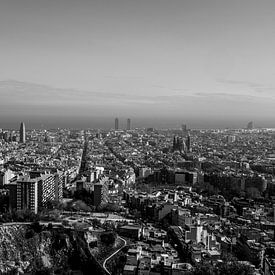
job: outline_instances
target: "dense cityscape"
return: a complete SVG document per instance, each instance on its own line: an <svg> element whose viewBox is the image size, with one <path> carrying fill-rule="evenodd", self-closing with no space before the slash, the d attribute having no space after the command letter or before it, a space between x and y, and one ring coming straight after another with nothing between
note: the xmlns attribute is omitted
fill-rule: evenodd
<svg viewBox="0 0 275 275"><path fill-rule="evenodd" d="M275 275L275 8L275 0L43 0L0 0L0 275L265 275Z"/></svg>
<svg viewBox="0 0 275 275"><path fill-rule="evenodd" d="M184 124L178 129L133 128L131 119L126 119L125 128L120 127L121 119L115 118L113 129L87 129L83 130L63 129L38 130L29 128L23 121L17 129L0 131L0 160L1 164L0 183L1 236L0 265L1 274L92 274L92 270L96 270L96 274L155 274L266 274L274 274L275 268L275 129L255 128L251 121L242 129L190 129Z"/></svg>

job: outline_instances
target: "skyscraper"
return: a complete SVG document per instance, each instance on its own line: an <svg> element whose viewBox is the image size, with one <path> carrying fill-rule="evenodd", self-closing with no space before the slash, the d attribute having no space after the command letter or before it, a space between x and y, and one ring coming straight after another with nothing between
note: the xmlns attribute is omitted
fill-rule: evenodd
<svg viewBox="0 0 275 275"><path fill-rule="evenodd" d="M24 123L25 122L21 122L20 129L20 143L25 143L26 141L25 125Z"/></svg>
<svg viewBox="0 0 275 275"><path fill-rule="evenodd" d="M192 151L191 138L189 134L186 141L187 152L191 152Z"/></svg>
<svg viewBox="0 0 275 275"><path fill-rule="evenodd" d="M173 143L173 151L180 151L180 152L184 149L185 145L185 144L182 138L180 137L178 137L174 136Z"/></svg>
<svg viewBox="0 0 275 275"><path fill-rule="evenodd" d="M119 119L117 118L115 118L115 130L118 130L119 128Z"/></svg>
<svg viewBox="0 0 275 275"><path fill-rule="evenodd" d="M187 125L186 124L182 124L181 128L182 130L182 135L185 136L186 136L188 132L187 129Z"/></svg>
<svg viewBox="0 0 275 275"><path fill-rule="evenodd" d="M35 213L39 212L38 211L38 179L31 179L27 177L25 178L23 177L17 180L17 187L16 191L17 195L17 200L16 207L17 205L17 210L29 210Z"/></svg>
<svg viewBox="0 0 275 275"><path fill-rule="evenodd" d="M126 130L131 130L131 120L129 117L127 120L127 126Z"/></svg>
<svg viewBox="0 0 275 275"><path fill-rule="evenodd" d="M93 192L94 198L94 206L96 206L96 207L102 204L102 203L106 203L108 200L108 187L106 182L103 181L95 184L94 185L94 194Z"/></svg>
<svg viewBox="0 0 275 275"><path fill-rule="evenodd" d="M247 129L250 130L254 129L253 128L253 123L251 120L247 125Z"/></svg>
<svg viewBox="0 0 275 275"><path fill-rule="evenodd" d="M182 124L182 126L181 127L183 132L186 132L187 130L187 125L186 124Z"/></svg>

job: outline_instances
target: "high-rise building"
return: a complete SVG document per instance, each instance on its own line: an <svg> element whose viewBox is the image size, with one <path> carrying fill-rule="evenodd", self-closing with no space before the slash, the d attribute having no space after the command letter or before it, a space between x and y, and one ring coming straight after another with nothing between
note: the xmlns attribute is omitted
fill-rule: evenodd
<svg viewBox="0 0 275 275"><path fill-rule="evenodd" d="M187 125L186 124L182 124L181 128L182 128L183 133L186 133L187 131Z"/></svg>
<svg viewBox="0 0 275 275"><path fill-rule="evenodd" d="M20 143L25 143L26 141L26 137L25 126L24 122L21 122L20 129Z"/></svg>
<svg viewBox="0 0 275 275"><path fill-rule="evenodd" d="M55 179L54 175L48 174L44 174L39 178L38 193L38 205L40 210L45 207L47 207L50 202L54 201L55 197Z"/></svg>
<svg viewBox="0 0 275 275"><path fill-rule="evenodd" d="M58 173L54 174L47 174L42 172L38 172L34 171L27 176L19 177L18 179L7 184L6 187L9 191L10 195L10 209L13 210L15 209L20 210L29 210L36 213L44 208L47 208L51 202L60 201L63 197L62 174Z"/></svg>
<svg viewBox="0 0 275 275"><path fill-rule="evenodd" d="M182 138L180 137L178 137L174 136L173 143L173 151L178 151L182 152L180 151L184 150L185 144Z"/></svg>
<svg viewBox="0 0 275 275"><path fill-rule="evenodd" d="M98 183L94 184L94 190L93 194L94 206L96 206L96 207L107 202L108 202L108 188L107 181L104 179Z"/></svg>
<svg viewBox="0 0 275 275"><path fill-rule="evenodd" d="M14 178L15 175L13 171L9 169L5 169L1 171L0 172L0 186L3 186L9 184L10 180L13 178Z"/></svg>
<svg viewBox="0 0 275 275"><path fill-rule="evenodd" d="M253 128L253 123L251 120L247 125L247 129L250 130L254 129Z"/></svg>
<svg viewBox="0 0 275 275"><path fill-rule="evenodd" d="M30 173L30 177L38 180L38 204L39 210L44 209L42 208L47 208L51 202L56 201L60 201L63 197L63 177L62 173L58 171L54 174L51 174L39 171L31 171Z"/></svg>
<svg viewBox="0 0 275 275"><path fill-rule="evenodd" d="M55 201L61 201L63 198L63 187L64 175L60 172L58 172L54 175L55 179Z"/></svg>
<svg viewBox="0 0 275 275"><path fill-rule="evenodd" d="M11 182L4 187L9 190L9 209L10 211L17 210L17 182L15 182L17 181Z"/></svg>
<svg viewBox="0 0 275 275"><path fill-rule="evenodd" d="M3 137L4 141L7 142L9 141L10 136L10 132L9 131L5 131Z"/></svg>
<svg viewBox="0 0 275 275"><path fill-rule="evenodd" d="M18 180L17 181L17 186L16 190L17 196L17 200L16 207L17 205L17 210L29 210L32 212L37 213L38 211L38 180L36 179L31 179L28 177L23 177Z"/></svg>
<svg viewBox="0 0 275 275"><path fill-rule="evenodd" d="M115 118L115 130L118 130L119 128L119 119L117 118Z"/></svg>
<svg viewBox="0 0 275 275"><path fill-rule="evenodd" d="M127 120L127 128L125 129L130 130L131 130L131 120L129 117Z"/></svg>
<svg viewBox="0 0 275 275"><path fill-rule="evenodd" d="M191 138L189 134L186 141L186 143L187 151L190 152L192 151Z"/></svg>

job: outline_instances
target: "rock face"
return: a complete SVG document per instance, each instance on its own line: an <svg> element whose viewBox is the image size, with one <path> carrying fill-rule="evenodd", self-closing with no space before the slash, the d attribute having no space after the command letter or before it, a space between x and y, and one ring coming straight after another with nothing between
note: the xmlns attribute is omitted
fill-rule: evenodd
<svg viewBox="0 0 275 275"><path fill-rule="evenodd" d="M71 271L80 271L80 274L86 274L90 273L89 270L97 270L97 274L102 274L104 273L96 263L89 251L83 232L62 228L46 228L29 225L12 225L8 226L2 225L0 228L0 273L5 274L12 273L23 274L27 273L34 274L41 272L41 274L70 274Z"/></svg>

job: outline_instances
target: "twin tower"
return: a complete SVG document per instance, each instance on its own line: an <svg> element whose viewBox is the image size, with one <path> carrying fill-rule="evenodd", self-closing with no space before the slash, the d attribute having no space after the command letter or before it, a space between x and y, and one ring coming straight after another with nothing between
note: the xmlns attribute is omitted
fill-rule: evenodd
<svg viewBox="0 0 275 275"><path fill-rule="evenodd" d="M131 130L131 120L129 117L127 120L126 130ZM117 118L115 118L115 130L119 130L119 119Z"/></svg>

